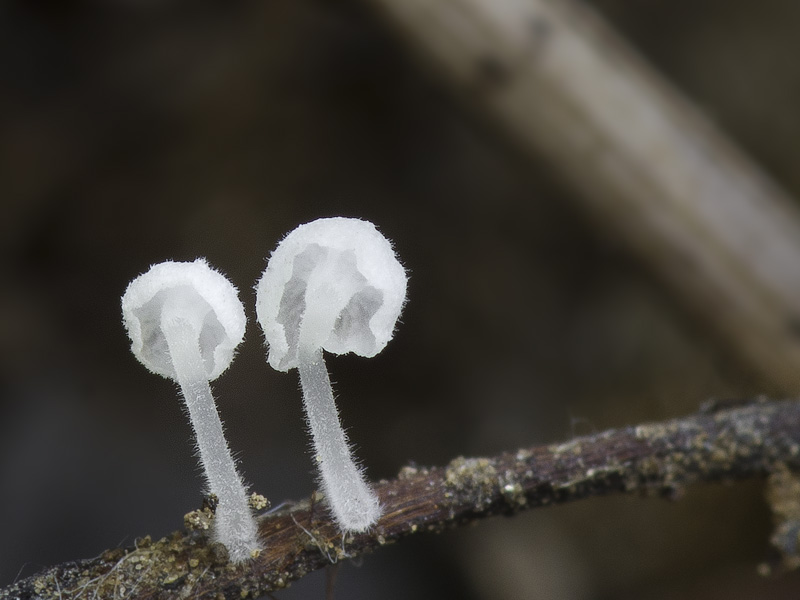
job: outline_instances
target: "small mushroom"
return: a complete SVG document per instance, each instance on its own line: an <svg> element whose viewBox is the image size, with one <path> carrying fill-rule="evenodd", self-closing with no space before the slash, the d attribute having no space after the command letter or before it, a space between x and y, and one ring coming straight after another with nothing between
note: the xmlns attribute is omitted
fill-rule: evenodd
<svg viewBox="0 0 800 600"><path fill-rule="evenodd" d="M213 529L215 539L226 547L232 561L239 562L251 557L260 549L256 524L248 504L246 489L239 475L227 444L209 383L225 371L232 361L235 349L243 339L246 318L235 288L224 276L209 267L203 259L191 263L168 261L152 266L150 270L132 281L122 298L123 320L131 341L131 350L138 360L152 372L176 381L180 386L195 434L198 452L207 480L209 492L216 495L218 500Z"/></svg>
<svg viewBox="0 0 800 600"><path fill-rule="evenodd" d="M269 348L268 359L271 366L281 372L297 367L300 376L305 410L313 439L316 461L320 468L322 489L339 527L344 531L364 531L376 522L380 515L379 501L355 463L340 421L322 351L340 354L351 352L366 357L372 357L382 350L391 338L405 300L407 277L388 240L368 221L338 217L317 220L300 226L286 236L271 255L266 269L257 285L257 315Z"/></svg>

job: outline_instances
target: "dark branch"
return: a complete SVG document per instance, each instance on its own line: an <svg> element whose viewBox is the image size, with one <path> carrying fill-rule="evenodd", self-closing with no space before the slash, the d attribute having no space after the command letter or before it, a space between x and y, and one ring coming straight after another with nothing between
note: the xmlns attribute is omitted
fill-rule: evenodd
<svg viewBox="0 0 800 600"><path fill-rule="evenodd" d="M444 468L405 467L396 479L375 484L385 513L372 532L341 538L322 503L306 500L260 518L260 530L266 549L259 557L237 567L229 563L224 548L208 542L207 527L212 515L210 507L186 516L187 529L155 542L145 537L132 548L109 550L97 558L59 565L0 590L0 600L36 598L121 598L138 599L188 597L203 599L255 597L281 588L311 572L346 557L354 557L418 532L436 532L490 516L612 493L642 492L675 498L688 483L774 476L784 482L800 469L800 401L769 402L758 400L746 404L708 407L700 414L677 420L617 429L555 445L534 447L489 458L457 458Z"/></svg>

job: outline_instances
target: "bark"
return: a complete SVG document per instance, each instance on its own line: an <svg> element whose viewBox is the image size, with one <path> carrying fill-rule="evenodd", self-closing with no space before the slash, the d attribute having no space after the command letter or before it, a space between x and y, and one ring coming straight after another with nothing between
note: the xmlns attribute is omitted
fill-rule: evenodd
<svg viewBox="0 0 800 600"><path fill-rule="evenodd" d="M155 542L146 536L131 547L108 550L96 558L58 565L0 590L0 600L39 598L99 598L158 599L190 597L204 599L256 597L284 587L310 572L349 557L355 557L415 534L436 533L486 517L616 493L634 493L675 498L691 483L770 477L770 497L777 519L773 543L785 553L785 564L790 567L799 565L795 551L800 520L797 473L800 469L800 400L770 401L761 398L749 401L709 404L698 414L679 419L616 429L554 445L531 447L486 458L457 458L442 467L406 466L395 479L374 484L383 508L383 516L371 532L341 537L321 498L313 497L273 511L259 519L259 530L266 549L257 557L240 565L230 564L223 546L209 542L208 527L214 515L211 505L185 516L185 529Z"/></svg>

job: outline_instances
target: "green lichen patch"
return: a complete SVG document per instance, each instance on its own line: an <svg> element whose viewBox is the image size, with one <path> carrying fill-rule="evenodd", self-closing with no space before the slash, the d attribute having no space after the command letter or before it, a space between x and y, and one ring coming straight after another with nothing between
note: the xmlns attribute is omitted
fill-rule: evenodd
<svg viewBox="0 0 800 600"><path fill-rule="evenodd" d="M184 515L184 526L187 531L208 531L215 515L209 507L204 507L204 508L192 511Z"/></svg>
<svg viewBox="0 0 800 600"><path fill-rule="evenodd" d="M775 524L773 534L770 539L771 544L778 550L781 558L781 568L787 570L794 570L800 568L800 477L784 466L779 466L769 478L766 494L768 503L771 507ZM767 567L763 566L762 571Z"/></svg>
<svg viewBox="0 0 800 600"><path fill-rule="evenodd" d="M268 509L271 505L268 499L262 495L255 492L253 492L248 499L249 506L253 509L257 511Z"/></svg>
<svg viewBox="0 0 800 600"><path fill-rule="evenodd" d="M498 473L490 460L486 458L470 458L458 457L449 463L445 472L445 485L450 493L456 498L469 498L474 504L476 511L485 510L492 501L495 493L499 486Z"/></svg>

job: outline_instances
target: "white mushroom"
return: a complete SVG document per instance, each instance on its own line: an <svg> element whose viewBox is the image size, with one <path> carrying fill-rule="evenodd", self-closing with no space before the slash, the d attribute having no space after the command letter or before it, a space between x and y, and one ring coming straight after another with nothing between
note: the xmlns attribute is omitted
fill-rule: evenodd
<svg viewBox="0 0 800 600"><path fill-rule="evenodd" d="M256 524L249 507L245 487L237 471L225 438L209 383L225 371L232 361L235 349L242 340L246 322L244 311L234 286L222 275L209 267L203 259L189 263L169 261L152 266L150 270L132 281L122 298L123 320L131 340L131 350L140 362L152 372L176 381L180 386L195 434L200 461L205 471L209 492L216 495L218 500L214 523L214 538L227 548L232 561L237 562L251 557L260 549Z"/></svg>
<svg viewBox="0 0 800 600"><path fill-rule="evenodd" d="M304 404L319 466L323 491L339 527L345 531L364 531L376 522L380 515L379 502L354 461L339 419L322 351L340 354L351 352L370 358L382 350L391 338L405 299L407 277L388 240L369 222L351 218L326 218L302 225L286 236L271 255L266 269L257 285L257 314L269 348L268 360L272 367L281 371L298 368L302 387Z"/></svg>

